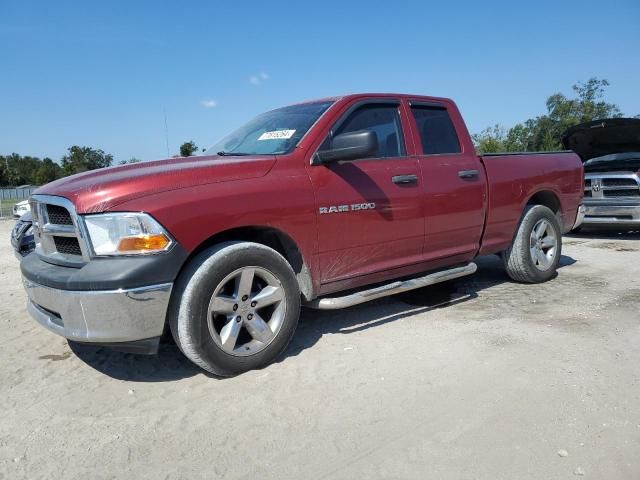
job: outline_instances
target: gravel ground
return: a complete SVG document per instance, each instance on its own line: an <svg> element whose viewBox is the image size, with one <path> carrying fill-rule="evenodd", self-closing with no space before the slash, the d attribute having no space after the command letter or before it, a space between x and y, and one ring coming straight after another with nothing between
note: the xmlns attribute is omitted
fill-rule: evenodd
<svg viewBox="0 0 640 480"><path fill-rule="evenodd" d="M481 258L477 275L338 312L305 311L295 338L284 359L266 369L223 380L210 377L185 360L174 345L164 345L157 357L142 357L72 344L42 329L28 317L17 263L6 241L12 222L0 224L0 321L2 331L0 355L0 479L72 479L133 478L140 479L287 478L550 479L587 478L612 480L640 478L640 329L638 310L640 295L639 234L567 237L558 278L541 286L509 283L496 257Z"/></svg>

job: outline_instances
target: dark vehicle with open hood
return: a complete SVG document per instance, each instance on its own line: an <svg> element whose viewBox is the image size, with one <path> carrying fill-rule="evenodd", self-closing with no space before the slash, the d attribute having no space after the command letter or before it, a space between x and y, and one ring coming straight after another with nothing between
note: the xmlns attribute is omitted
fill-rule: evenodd
<svg viewBox="0 0 640 480"><path fill-rule="evenodd" d="M31 200L37 249L20 262L31 315L48 330L73 340L154 354L163 331L170 330L179 348L193 362L216 375L231 375L270 364L284 352L295 331L302 306L320 309L342 309L384 296L475 273L475 256L501 254L507 273L517 281L535 283L553 279L561 256L562 234L579 225L583 178L582 162L574 152L527 154L478 155L456 104L450 99L400 94L356 94L291 105L262 114L215 145L202 156L146 162L91 171L56 181L37 190Z"/></svg>
<svg viewBox="0 0 640 480"><path fill-rule="evenodd" d="M585 215L583 223L584 227L603 226L612 226L626 228L640 227L640 118L613 118L584 123L568 129L563 136L564 147L575 151L581 158L584 163L585 177L585 192L584 199Z"/></svg>
<svg viewBox="0 0 640 480"><path fill-rule="evenodd" d="M14 250L16 257L20 259L35 250L35 242L32 224L32 216L30 211L27 211L17 220L11 233L11 244Z"/></svg>

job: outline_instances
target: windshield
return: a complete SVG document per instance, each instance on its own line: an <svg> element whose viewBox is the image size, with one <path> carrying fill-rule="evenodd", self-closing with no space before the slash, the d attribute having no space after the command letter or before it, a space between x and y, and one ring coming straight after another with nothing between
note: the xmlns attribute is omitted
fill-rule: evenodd
<svg viewBox="0 0 640 480"><path fill-rule="evenodd" d="M334 102L329 101L302 104L285 107L270 111L259 115L251 121L224 138L206 151L205 154L236 155L285 154L291 151L309 129L329 107Z"/></svg>

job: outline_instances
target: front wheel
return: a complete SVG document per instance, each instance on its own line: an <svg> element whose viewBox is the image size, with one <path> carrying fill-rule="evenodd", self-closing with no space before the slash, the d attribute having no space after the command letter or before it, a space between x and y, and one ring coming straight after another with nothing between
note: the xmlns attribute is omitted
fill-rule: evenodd
<svg viewBox="0 0 640 480"><path fill-rule="evenodd" d="M527 283L540 283L555 277L557 268L561 255L562 244L561 229L557 216L548 208L540 205L527 206L512 244L503 254L502 258L508 275L514 280Z"/></svg>
<svg viewBox="0 0 640 480"><path fill-rule="evenodd" d="M253 369L261 368L272 362L285 350L295 331L300 313L300 293L295 276L288 262L276 251L263 245L249 242L230 242L213 247L199 254L181 275L175 287L181 294L174 301L170 319L171 331L178 346L189 359L206 370L220 376L229 376Z"/></svg>

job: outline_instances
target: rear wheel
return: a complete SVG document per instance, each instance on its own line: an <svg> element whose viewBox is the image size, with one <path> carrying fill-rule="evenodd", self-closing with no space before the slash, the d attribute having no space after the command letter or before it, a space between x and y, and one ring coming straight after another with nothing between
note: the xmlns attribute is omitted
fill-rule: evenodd
<svg viewBox="0 0 640 480"><path fill-rule="evenodd" d="M177 344L188 358L209 372L222 376L229 376L249 370L263 367L274 361L284 350L295 332L300 312L300 294L295 276L289 264L279 253L263 245L247 242L235 242L218 245L196 256L175 285L183 294L175 300L170 322L171 330Z"/></svg>
<svg viewBox="0 0 640 480"><path fill-rule="evenodd" d="M539 205L528 206L524 213L513 242L503 254L503 261L508 275L514 280L529 283L538 283L546 281L555 276L561 253L562 244L561 229L559 222L556 216L549 208Z"/></svg>

